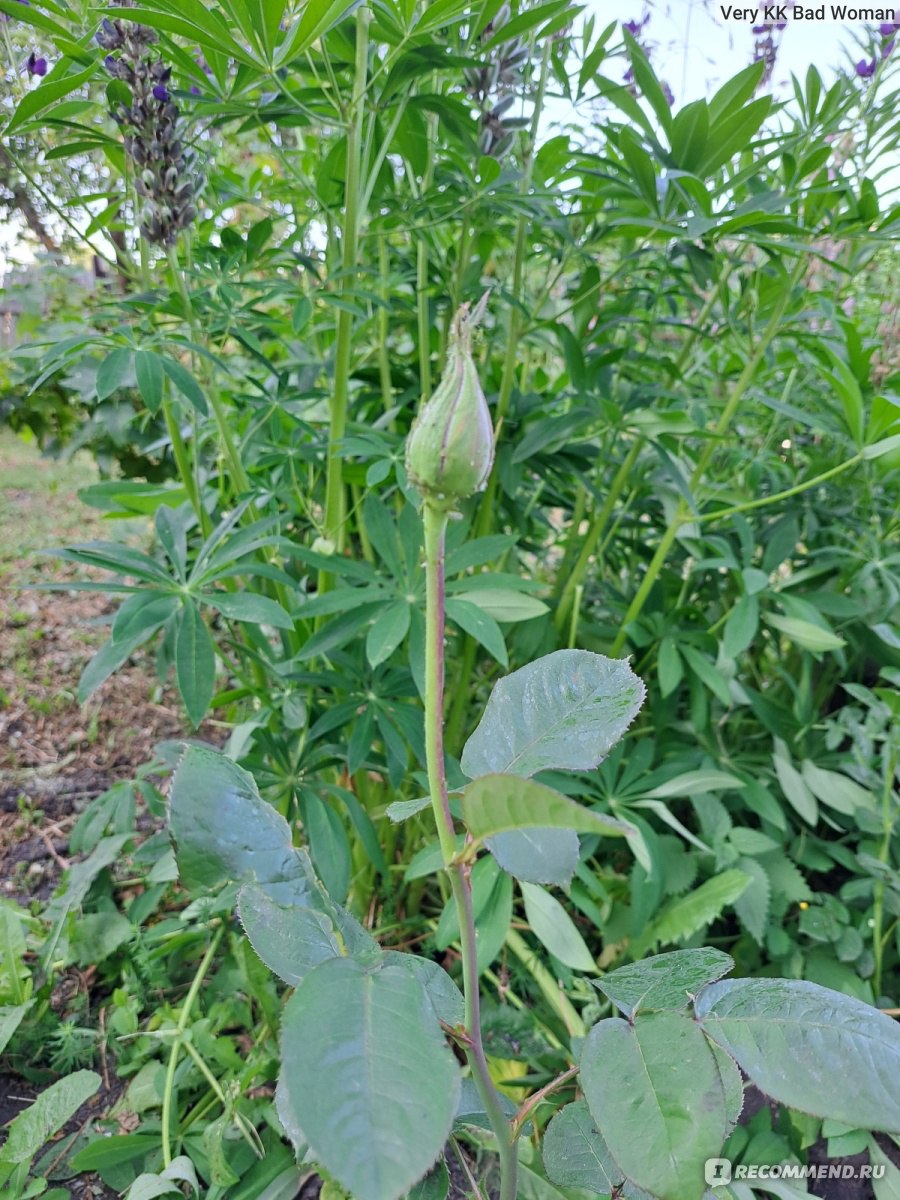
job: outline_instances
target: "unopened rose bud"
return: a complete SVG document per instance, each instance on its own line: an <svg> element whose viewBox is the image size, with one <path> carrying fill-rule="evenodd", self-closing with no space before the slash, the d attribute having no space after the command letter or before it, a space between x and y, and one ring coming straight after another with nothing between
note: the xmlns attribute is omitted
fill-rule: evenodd
<svg viewBox="0 0 900 1200"><path fill-rule="evenodd" d="M471 352L471 334L481 314L478 310L470 315L468 305L464 305L454 318L446 367L440 383L415 420L406 443L406 466L412 483L426 499L450 506L484 488L490 475L494 454L494 433L490 414Z"/></svg>

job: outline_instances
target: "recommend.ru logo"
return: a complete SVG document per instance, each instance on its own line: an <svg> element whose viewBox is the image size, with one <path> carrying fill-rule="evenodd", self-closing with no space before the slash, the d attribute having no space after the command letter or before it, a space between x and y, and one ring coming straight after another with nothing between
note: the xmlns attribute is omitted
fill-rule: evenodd
<svg viewBox="0 0 900 1200"><path fill-rule="evenodd" d="M885 1165L855 1165L844 1163L805 1165L793 1163L771 1164L733 1164L725 1158L711 1158L706 1161L704 1175L706 1184L711 1187L729 1185L733 1180L746 1181L787 1180L791 1181L848 1180L881 1180L885 1174Z"/></svg>

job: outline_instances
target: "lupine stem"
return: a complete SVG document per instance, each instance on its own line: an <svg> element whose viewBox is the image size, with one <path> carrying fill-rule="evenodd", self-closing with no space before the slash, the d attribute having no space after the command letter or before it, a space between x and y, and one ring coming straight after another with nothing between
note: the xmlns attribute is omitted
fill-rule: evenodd
<svg viewBox="0 0 900 1200"><path fill-rule="evenodd" d="M694 490L702 480L716 447L728 429L765 353L778 331L793 288L806 265L800 258L781 292L766 326L735 384L727 403L714 429L713 434L700 454L689 483L690 489ZM639 617L672 547L683 525L692 519L690 507L685 499L681 498L624 618L610 651L612 656L618 655L624 647L631 624Z"/></svg>
<svg viewBox="0 0 900 1200"><path fill-rule="evenodd" d="M512 393L516 366L520 355L521 309L524 287L525 264L528 251L528 239L532 219L523 211L517 222L513 266L512 293L506 351L495 413L495 425L499 425L506 417ZM552 43L549 37L545 42L524 165L518 192L525 197L530 190L533 176L534 156L548 78ZM495 466L480 506L476 526L477 536L484 536L490 529L494 514L498 474Z"/></svg>
<svg viewBox="0 0 900 1200"><path fill-rule="evenodd" d="M208 392L208 396L223 453L226 458L234 487L238 494L246 494L250 489L250 483L239 451L234 439L222 401L215 386L211 386ZM200 333L194 308L185 281L181 265L176 251L173 247L168 249L167 254L174 284L181 300L184 313L194 339L199 341Z"/></svg>
<svg viewBox="0 0 900 1200"><path fill-rule="evenodd" d="M334 383L330 403L330 423L327 455L324 533L339 553L343 549L345 538L344 516L345 498L340 444L345 434L348 408L352 353L353 319L350 309L340 308L337 316ZM368 67L368 33L372 13L364 3L357 12L355 73L349 109L345 185L345 198L341 246L342 292L352 290L358 255L360 183L360 166L364 109L363 101ZM331 572L321 572L319 580L319 591L327 590L331 582Z"/></svg>
<svg viewBox="0 0 900 1200"><path fill-rule="evenodd" d="M624 487L630 478L642 445L642 440L637 438L617 471L600 510L592 519L574 568L565 577L565 582L557 609L555 619L557 629L562 630L565 626L577 589L581 586L598 542L605 529L611 514Z"/></svg>
<svg viewBox="0 0 900 1200"><path fill-rule="evenodd" d="M393 389L391 368L388 348L389 328L389 272L390 268L388 248L387 233L383 232L378 236L378 249L380 285L382 298L385 302L378 312L378 366L384 411L388 413L393 406Z"/></svg>
<svg viewBox="0 0 900 1200"><path fill-rule="evenodd" d="M519 342L521 330L521 300L524 287L524 275L530 219L523 212L517 223L513 265L512 294L506 351L495 413L495 429L499 427L506 415L511 398L520 349ZM521 195L528 195L533 176L534 154L549 73L551 44L548 38L544 48L528 143L519 190ZM465 711L465 684L472 675L478 646L472 635L465 635L458 686L449 724L451 744L457 741ZM495 513L498 472L495 464L474 521L476 536L484 536L490 531Z"/></svg>
<svg viewBox="0 0 900 1200"><path fill-rule="evenodd" d="M482 1040L476 936L469 865L461 861L458 855L445 774L443 736L445 603L444 586L444 550L448 513L446 508L426 502L423 508L425 540L426 594L425 698L425 746L429 788L445 870L449 876L459 921L465 1007L465 1048L472 1075L497 1141L501 1168L500 1200L516 1200L517 1153L510 1124L503 1111L491 1079Z"/></svg>

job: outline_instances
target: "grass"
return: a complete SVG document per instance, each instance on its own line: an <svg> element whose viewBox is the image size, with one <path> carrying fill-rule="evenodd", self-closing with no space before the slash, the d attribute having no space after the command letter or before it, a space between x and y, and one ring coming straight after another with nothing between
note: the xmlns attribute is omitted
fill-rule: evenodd
<svg viewBox="0 0 900 1200"><path fill-rule="evenodd" d="M97 481L100 476L88 455L80 453L68 462L43 457L34 444L29 444L7 429L0 429L0 583L7 586L25 583L38 565L29 557L36 551L101 536L109 536L108 525L100 516L77 499L77 490Z"/></svg>

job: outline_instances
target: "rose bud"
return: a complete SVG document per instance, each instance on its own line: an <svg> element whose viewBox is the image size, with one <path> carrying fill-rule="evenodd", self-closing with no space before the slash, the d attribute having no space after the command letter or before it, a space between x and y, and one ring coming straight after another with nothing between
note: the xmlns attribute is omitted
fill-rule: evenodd
<svg viewBox="0 0 900 1200"><path fill-rule="evenodd" d="M463 305L454 318L445 372L436 390L420 411L411 429L406 446L406 466L411 482L426 499L449 507L483 489L489 477L494 457L494 433L490 414L471 352L472 331L479 321L481 306L470 316L468 305Z"/></svg>

